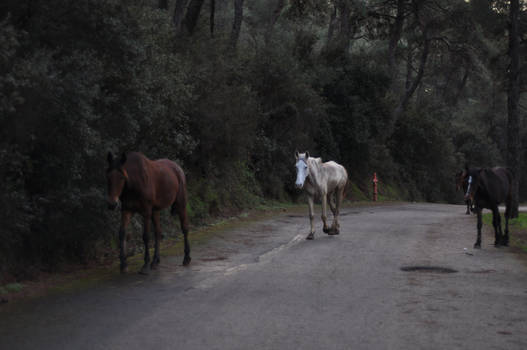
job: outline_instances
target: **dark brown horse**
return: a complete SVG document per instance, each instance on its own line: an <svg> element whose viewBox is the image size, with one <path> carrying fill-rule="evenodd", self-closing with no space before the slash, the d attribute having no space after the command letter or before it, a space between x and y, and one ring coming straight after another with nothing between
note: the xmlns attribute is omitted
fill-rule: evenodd
<svg viewBox="0 0 527 350"><path fill-rule="evenodd" d="M465 194L467 190L468 186L468 178L466 175L466 171L464 170L459 172L456 175L456 191L463 190L463 194ZM467 207L466 210L466 215L470 215L471 211L473 208L473 204L471 198L464 200Z"/></svg>
<svg viewBox="0 0 527 350"><path fill-rule="evenodd" d="M148 273L150 268L155 269L160 262L159 247L161 238L160 219L160 210L171 206L171 213L179 216L184 239L184 256L183 265L188 265L191 261L188 237L187 198L186 181L184 172L176 163L167 159L163 159L152 161L140 153L132 152L116 160L110 151L108 158L107 180L108 186L108 207L113 210L117 207L119 199L121 203L121 226L119 231L120 253L120 269L122 273L127 272L125 231L133 213L140 213L144 219L144 225L143 240L145 247L144 265L140 272L144 274ZM155 247L154 254L150 267L149 243L150 223L153 222L155 230Z"/></svg>
<svg viewBox="0 0 527 350"><path fill-rule="evenodd" d="M508 224L511 213L511 192L512 174L507 168L474 168L470 169L467 167L465 168L468 185L465 195L465 200L469 199L473 200L477 216L477 239L474 245L475 248L481 248L482 208L490 209L493 214L493 224L495 232L495 246L503 245L507 246L509 242L509 235ZM501 223L501 219L498 207L499 203L505 203L506 208L505 213L505 234L502 233Z"/></svg>

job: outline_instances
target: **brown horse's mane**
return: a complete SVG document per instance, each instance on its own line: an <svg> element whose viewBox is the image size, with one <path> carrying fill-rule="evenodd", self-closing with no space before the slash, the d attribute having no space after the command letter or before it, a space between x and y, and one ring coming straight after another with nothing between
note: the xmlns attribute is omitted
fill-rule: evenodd
<svg viewBox="0 0 527 350"><path fill-rule="evenodd" d="M131 152L127 154L127 159L123 167L126 171L127 175L127 189L139 193L144 191L144 189L149 187L149 176L147 164L150 160L145 156L141 153L137 152Z"/></svg>

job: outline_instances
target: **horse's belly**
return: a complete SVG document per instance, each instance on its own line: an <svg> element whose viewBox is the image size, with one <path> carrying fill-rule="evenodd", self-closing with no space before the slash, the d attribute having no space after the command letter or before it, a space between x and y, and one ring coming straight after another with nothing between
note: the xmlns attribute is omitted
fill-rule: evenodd
<svg viewBox="0 0 527 350"><path fill-rule="evenodd" d="M170 206L175 202L176 198L175 194L174 196L165 196L162 198L158 198L158 200L153 203L153 206L154 208L159 210L164 209Z"/></svg>
<svg viewBox="0 0 527 350"><path fill-rule="evenodd" d="M138 200L132 200L128 199L126 200L122 200L121 203L123 209L127 211L135 212L139 212L143 210L143 206L142 206L140 201Z"/></svg>

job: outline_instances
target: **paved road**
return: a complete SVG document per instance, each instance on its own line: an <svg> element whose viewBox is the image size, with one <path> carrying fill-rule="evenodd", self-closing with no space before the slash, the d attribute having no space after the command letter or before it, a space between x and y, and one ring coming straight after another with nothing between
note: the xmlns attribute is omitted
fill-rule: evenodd
<svg viewBox="0 0 527 350"><path fill-rule="evenodd" d="M408 204L369 208L347 208L343 211L341 235L331 237L318 232L314 241L303 240L309 229L308 217L289 213L219 233L212 241L194 250L191 268L179 267L181 257L163 260L161 270L146 277L132 274L82 292L45 298L25 305L0 309L0 348L6 349L406 349L527 349L527 264L507 248L495 249L490 231L484 235L482 249L476 251L471 248L475 238L475 217L464 216L464 206L422 204ZM456 273L404 272L400 267L433 266L455 269Z"/></svg>

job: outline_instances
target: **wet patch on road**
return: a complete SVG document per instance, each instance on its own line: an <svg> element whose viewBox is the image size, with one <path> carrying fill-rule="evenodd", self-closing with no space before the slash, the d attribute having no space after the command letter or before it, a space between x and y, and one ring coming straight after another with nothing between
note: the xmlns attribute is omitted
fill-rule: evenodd
<svg viewBox="0 0 527 350"><path fill-rule="evenodd" d="M496 270L490 269L482 269L480 270L470 270L467 272L471 273L482 274L486 274L496 272Z"/></svg>
<svg viewBox="0 0 527 350"><path fill-rule="evenodd" d="M221 257L214 257L200 258L199 260L207 262L214 261L218 261L227 260L227 257L219 256Z"/></svg>
<svg viewBox="0 0 527 350"><path fill-rule="evenodd" d="M458 272L458 271L451 268L438 266L404 266L400 268L402 271L409 272L419 272L438 273L454 273Z"/></svg>

